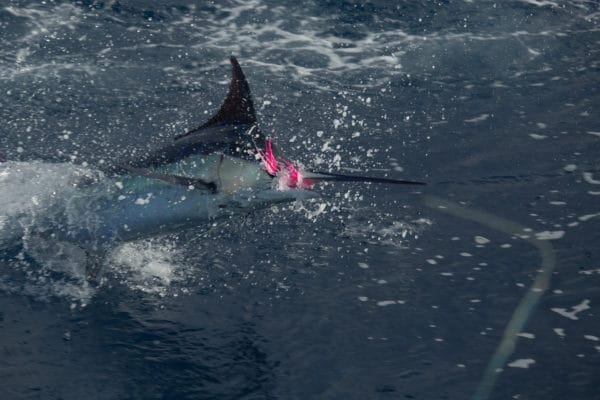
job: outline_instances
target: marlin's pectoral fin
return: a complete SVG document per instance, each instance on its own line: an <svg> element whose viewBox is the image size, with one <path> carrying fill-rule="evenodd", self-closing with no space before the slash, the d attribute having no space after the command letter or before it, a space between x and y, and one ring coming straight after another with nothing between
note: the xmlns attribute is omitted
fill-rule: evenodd
<svg viewBox="0 0 600 400"><path fill-rule="evenodd" d="M193 187L197 189L205 189L213 192L217 192L217 184L214 182L201 179L177 175L161 173L140 168L133 167L126 165L120 165L121 168L133 174L139 175L150 178L157 179L170 183L184 186Z"/></svg>
<svg viewBox="0 0 600 400"><path fill-rule="evenodd" d="M325 181L335 181L358 182L367 182L391 184L414 185L426 185L425 182L386 178L363 176L359 176L339 174L333 174L329 173L308 171L304 173L303 178L314 182Z"/></svg>

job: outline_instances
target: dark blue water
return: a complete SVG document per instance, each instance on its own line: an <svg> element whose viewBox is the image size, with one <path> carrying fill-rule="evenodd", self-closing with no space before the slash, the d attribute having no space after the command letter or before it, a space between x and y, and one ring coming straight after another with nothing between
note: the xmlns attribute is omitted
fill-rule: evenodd
<svg viewBox="0 0 600 400"><path fill-rule="evenodd" d="M260 125L290 157L316 169L427 180L425 189L357 184L335 184L319 189L322 198L245 214L172 234L121 244L102 257L102 274L88 277L82 259L52 241L28 235L30 226L23 226L21 250L3 252L0 264L0 399L467 399L599 399L600 343L600 223L600 4L587 0L304 2L254 0L217 2L91 1L70 2L4 1L0 7L0 151L13 167L0 170L0 240L11 236L6 215L28 216L39 192L53 198L72 188L72 178L93 175L116 159L152 149L206 120L217 110L227 90L230 54L237 55L252 88Z"/></svg>

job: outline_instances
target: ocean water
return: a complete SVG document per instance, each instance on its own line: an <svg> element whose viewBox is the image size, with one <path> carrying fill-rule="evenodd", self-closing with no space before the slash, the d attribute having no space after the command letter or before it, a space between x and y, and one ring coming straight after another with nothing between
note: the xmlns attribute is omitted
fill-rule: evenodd
<svg viewBox="0 0 600 400"><path fill-rule="evenodd" d="M0 164L0 399L600 399L597 376L600 369L600 112L600 3L588 0L428 1L130 1L22 1L0 3L0 156L8 162ZM310 168L427 181L425 188L339 182L316 188L321 197L214 220L190 229L115 245L98 260L102 273L90 276L84 254L69 246L31 233L41 212L70 199L80 182L102 179L104 168L118 158L142 153L205 121L217 110L227 91L231 55L237 55L251 87L260 125L289 156Z"/></svg>

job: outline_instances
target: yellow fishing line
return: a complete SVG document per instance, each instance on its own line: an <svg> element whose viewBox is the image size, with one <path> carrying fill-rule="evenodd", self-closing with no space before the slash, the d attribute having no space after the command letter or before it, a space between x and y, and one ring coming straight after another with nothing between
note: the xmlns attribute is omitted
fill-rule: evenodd
<svg viewBox="0 0 600 400"><path fill-rule="evenodd" d="M469 208L436 196L426 195L424 199L424 204L432 209L449 214L458 218L473 221L490 228L524 240L538 249L541 259L541 267L533 283L514 311L505 329L501 340L488 364L473 396L472 400L484 400L488 398L503 368L514 351L518 338L517 334L523 331L528 320L531 316L544 293L548 289L552 272L556 264L556 259L554 249L548 241L540 240L530 234L525 226L519 224L477 209Z"/></svg>

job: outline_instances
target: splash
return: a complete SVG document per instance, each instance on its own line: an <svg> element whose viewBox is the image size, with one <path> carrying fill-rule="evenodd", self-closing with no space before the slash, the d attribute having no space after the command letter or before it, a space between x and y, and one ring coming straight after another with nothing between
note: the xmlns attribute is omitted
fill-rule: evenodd
<svg viewBox="0 0 600 400"><path fill-rule="evenodd" d="M180 284L184 281L189 271L186 265L181 260L173 242L159 238L157 239L126 243L113 250L106 261L106 268L109 275L108 279L113 279L120 284L125 286L131 290L157 295L163 297L170 295L175 295L183 289Z"/></svg>
<svg viewBox="0 0 600 400"><path fill-rule="evenodd" d="M359 239L364 242L374 245L387 246L400 249L406 248L408 242L413 239L418 239L419 235L427 228L433 224L429 219L415 219L397 220L395 216L390 214L372 215L365 210L354 215L356 216L348 221L342 233L343 236L355 239Z"/></svg>
<svg viewBox="0 0 600 400"><path fill-rule="evenodd" d="M0 205L0 257L7 260L8 267L1 271L0 278L3 290L9 292L13 291L40 299L60 298L71 302L72 307L85 306L95 294L95 288L87 279L87 268L93 261L84 250L68 242L59 242L45 236L42 229L34 229L40 221L39 215L51 213L55 204L68 199L77 186L101 178L102 174L91 169L71 164L51 164L39 162L26 163L10 161L0 164Z"/></svg>

